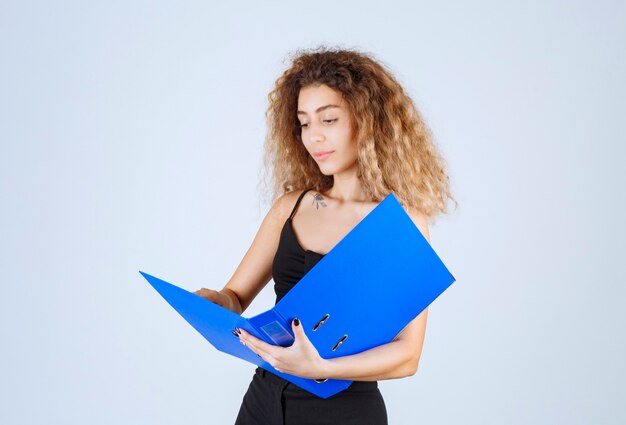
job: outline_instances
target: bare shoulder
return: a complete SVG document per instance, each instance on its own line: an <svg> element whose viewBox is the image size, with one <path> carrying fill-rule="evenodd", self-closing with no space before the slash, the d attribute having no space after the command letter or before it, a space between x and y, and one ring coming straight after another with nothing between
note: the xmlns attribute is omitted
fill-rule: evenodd
<svg viewBox="0 0 626 425"><path fill-rule="evenodd" d="M429 229L429 224L428 217L416 208L408 207L406 209L407 213L414 223L418 228L425 238L430 242Z"/></svg>
<svg viewBox="0 0 626 425"><path fill-rule="evenodd" d="M284 221L287 219L295 205L299 196L300 196L305 189L297 189L286 193L277 198L272 206L270 210L280 221Z"/></svg>

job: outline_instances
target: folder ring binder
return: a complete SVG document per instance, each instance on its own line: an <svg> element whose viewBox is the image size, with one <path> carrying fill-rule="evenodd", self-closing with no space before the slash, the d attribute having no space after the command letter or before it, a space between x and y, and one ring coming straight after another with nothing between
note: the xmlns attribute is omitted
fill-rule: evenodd
<svg viewBox="0 0 626 425"><path fill-rule="evenodd" d="M327 314L313 327L313 331L315 331L322 325L327 321L330 316L331 315Z"/></svg>
<svg viewBox="0 0 626 425"><path fill-rule="evenodd" d="M344 335L334 346L332 349L332 351L334 351L347 339L348 335Z"/></svg>

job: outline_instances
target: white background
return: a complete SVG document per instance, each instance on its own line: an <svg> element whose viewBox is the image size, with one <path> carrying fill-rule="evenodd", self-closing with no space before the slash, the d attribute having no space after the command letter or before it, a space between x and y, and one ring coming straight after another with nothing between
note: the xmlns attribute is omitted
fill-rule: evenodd
<svg viewBox="0 0 626 425"><path fill-rule="evenodd" d="M223 2L53 2L3 1L0 5L0 422L4 424L232 424L255 366L215 350L164 301L139 274L139 269L193 291L202 286L221 289L244 256L268 207L258 196L266 97L292 49L324 45L367 50L392 69L424 115L448 164L453 190L461 206L431 227L431 243L458 280L431 306L424 349L416 376L380 382L391 424L624 424L625 284L622 272L625 231L624 171L626 94L626 4L617 1L447 2ZM271 307L275 298L271 282L244 315L248 317Z"/></svg>

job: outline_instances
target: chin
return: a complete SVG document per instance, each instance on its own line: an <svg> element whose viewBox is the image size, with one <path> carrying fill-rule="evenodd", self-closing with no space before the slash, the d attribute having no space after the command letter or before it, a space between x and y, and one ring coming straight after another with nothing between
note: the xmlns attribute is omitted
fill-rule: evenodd
<svg viewBox="0 0 626 425"><path fill-rule="evenodd" d="M335 174L336 172L337 171L333 168L324 166L320 166L322 167L319 167L321 173L326 176L331 176Z"/></svg>

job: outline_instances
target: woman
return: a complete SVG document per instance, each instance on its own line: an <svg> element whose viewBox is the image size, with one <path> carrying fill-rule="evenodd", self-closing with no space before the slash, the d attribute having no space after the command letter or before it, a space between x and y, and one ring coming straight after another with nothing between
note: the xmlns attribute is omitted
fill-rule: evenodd
<svg viewBox="0 0 626 425"><path fill-rule="evenodd" d="M252 244L228 283L219 291L203 288L195 293L239 314L244 311L272 277L277 302L388 194L392 191L424 236L429 240L429 223L437 214L446 212L446 201L452 199L443 160L436 149L428 129L409 97L388 70L365 52L321 48L296 53L291 65L278 79L269 97L265 158L273 173L272 206L264 219ZM236 424L387 424L387 411L376 381L410 376L416 373L422 349L428 312L426 308L406 326L391 342L354 355L323 360L307 337L307 327L296 318L291 325L296 341L289 347L271 346L241 329L237 331L240 341L279 371L306 378L352 380L352 384L345 390L324 400L259 367L242 401Z"/></svg>

